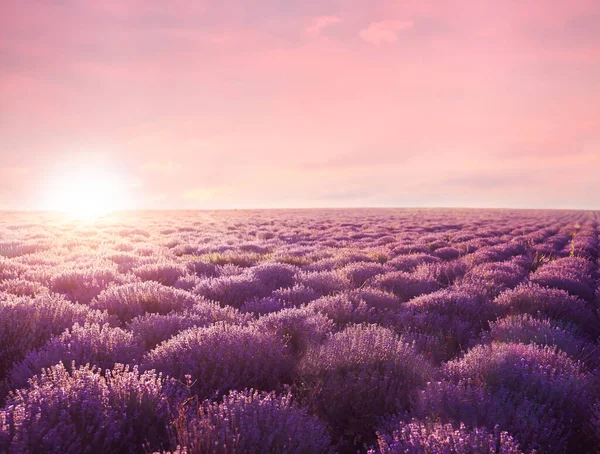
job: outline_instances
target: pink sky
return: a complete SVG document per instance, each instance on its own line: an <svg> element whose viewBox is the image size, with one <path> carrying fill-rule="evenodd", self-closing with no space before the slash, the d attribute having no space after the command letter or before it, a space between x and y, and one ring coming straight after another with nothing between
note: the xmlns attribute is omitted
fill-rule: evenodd
<svg viewBox="0 0 600 454"><path fill-rule="evenodd" d="M0 209L41 208L40 184L72 160L84 166L93 162L119 174L138 208L213 208L343 206L450 206L600 208L600 3L596 0L506 0L488 3L477 0L402 1L271 0L243 1L76 0L50 1L0 1Z"/></svg>

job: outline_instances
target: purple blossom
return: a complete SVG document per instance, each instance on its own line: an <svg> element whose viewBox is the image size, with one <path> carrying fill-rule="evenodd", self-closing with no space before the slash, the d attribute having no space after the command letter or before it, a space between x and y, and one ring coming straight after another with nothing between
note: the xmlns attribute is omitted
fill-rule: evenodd
<svg viewBox="0 0 600 454"><path fill-rule="evenodd" d="M385 414L403 411L409 409L419 387L434 373L428 363L407 344L390 330L374 325L355 325L333 335L322 344L307 353L300 364L299 373L305 384L307 397L319 416L329 423L337 437L345 437L347 443L366 442L372 435L377 419Z"/></svg>
<svg viewBox="0 0 600 454"><path fill-rule="evenodd" d="M167 314L172 311L180 311L189 309L201 299L190 293L182 290L171 288L155 282L138 282L119 286L110 287L101 293L90 303L91 307L106 311L110 314L116 315L124 324L135 317L149 313Z"/></svg>
<svg viewBox="0 0 600 454"><path fill-rule="evenodd" d="M152 263L139 266L131 270L132 273L143 281L154 281L166 286L173 286L178 279L187 274L187 270L185 265L167 262Z"/></svg>
<svg viewBox="0 0 600 454"><path fill-rule="evenodd" d="M194 288L193 292L207 299L217 301L224 305L227 305L239 308L243 303L252 299L259 298L267 296L270 292L268 287L255 277L247 273L237 274L239 275L222 276L215 278L209 278L204 280Z"/></svg>
<svg viewBox="0 0 600 454"><path fill-rule="evenodd" d="M439 284L434 278L424 273L410 273L399 271L392 272L377 276L373 281L372 286L393 293L403 301L407 301L417 296L433 292L439 289Z"/></svg>
<svg viewBox="0 0 600 454"><path fill-rule="evenodd" d="M333 321L327 317L321 314L316 314L304 308L300 309L295 308L291 309L286 309L260 317L255 324L259 331L272 333L284 341L285 345L291 350L294 355L299 356L303 355L309 348L318 346L327 336L333 329Z"/></svg>
<svg viewBox="0 0 600 454"><path fill-rule="evenodd" d="M182 381L190 374L194 382L193 391L203 398L237 388L252 387L265 390L275 389L289 375L291 366L283 340L275 334L263 332L255 326L244 326L230 325L220 322L206 328L194 327L184 331L159 345L147 355L143 363L144 369L155 369Z"/></svg>
<svg viewBox="0 0 600 454"><path fill-rule="evenodd" d="M493 343L489 345L474 347L461 358L447 363L442 369L443 375L451 382L458 385L467 381L471 386L481 387L490 397L482 399L491 407L487 417L496 416L487 425L497 423L516 437L524 448L539 446L543 450L560 447L569 451L578 451L586 444L593 391L591 376L584 371L582 365L565 354L552 348L533 345ZM435 408L452 408L452 406L442 407L436 404ZM482 405L481 401L470 404ZM529 419L524 419L524 415L529 415ZM526 420L530 425L523 425Z"/></svg>
<svg viewBox="0 0 600 454"><path fill-rule="evenodd" d="M0 280L0 291L18 296L27 296L34 297L40 294L46 293L49 291L47 287L37 282L29 280L17 278Z"/></svg>
<svg viewBox="0 0 600 454"><path fill-rule="evenodd" d="M440 263L440 258L429 254L430 253L413 253L402 255L398 255L393 258L385 264L394 268L399 271L403 271L408 272L413 271L416 267L420 265Z"/></svg>
<svg viewBox="0 0 600 454"><path fill-rule="evenodd" d="M137 369L118 365L103 376L96 368L88 366L74 367L69 372L61 363L46 370L30 380L28 387L11 393L5 407L0 410L0 431L4 436L0 441L0 449L10 452L44 452L53 453L78 452L84 453L101 452L128 452L145 453L144 445L156 449L167 447L169 416L165 380L151 371L140 374Z"/></svg>
<svg viewBox="0 0 600 454"><path fill-rule="evenodd" d="M585 259L580 257L564 257L548 263L537 269L532 275L530 279L533 282L545 287L555 288L564 290L573 295L578 296L585 300L592 300L594 291L592 277L592 263Z"/></svg>
<svg viewBox="0 0 600 454"><path fill-rule="evenodd" d="M274 291L270 297L280 300L286 306L299 306L319 298L320 294L308 287L301 284L297 284L289 288L281 288Z"/></svg>
<svg viewBox="0 0 600 454"><path fill-rule="evenodd" d="M447 247L442 247L435 250L434 253L435 255L443 260L447 261L457 259L461 254L459 250L453 247L445 246Z"/></svg>
<svg viewBox="0 0 600 454"><path fill-rule="evenodd" d="M499 306L499 310L508 314L517 314L526 313L538 317L546 317L574 324L578 328L595 339L600 333L600 322L596 313L583 301L575 296L569 295L566 291L562 290L541 287L535 284L523 284L514 289L503 293L495 300L495 304Z"/></svg>
<svg viewBox="0 0 600 454"><path fill-rule="evenodd" d="M0 220L0 452L364 452L372 445L375 452L518 452L517 441L523 452L593 452L600 441L599 383L600 289L598 277L598 215L592 212L484 210L363 209L121 213L88 225L38 213L4 213ZM172 377L166 380L153 372L155 368Z"/></svg>
<svg viewBox="0 0 600 454"><path fill-rule="evenodd" d="M198 260L192 260L186 263L188 271L199 277L216 277L218 274L218 266L214 263L206 262Z"/></svg>
<svg viewBox="0 0 600 454"><path fill-rule="evenodd" d="M493 341L509 343L521 343L554 346L563 351L573 358L594 366L600 366L600 352L597 345L576 334L578 330L575 326L563 323L564 327L557 320L545 319L537 319L528 314L512 315L490 324L489 338Z"/></svg>
<svg viewBox="0 0 600 454"><path fill-rule="evenodd" d="M497 317L498 313L496 306L486 299L459 289L446 289L415 298L404 305L397 320L397 329L401 332L425 334L438 339L435 350L426 352L430 357L443 360L448 360L462 350L466 349L481 332L489 328L489 322Z"/></svg>
<svg viewBox="0 0 600 454"><path fill-rule="evenodd" d="M61 334L64 330L70 328L76 323L83 324L87 322L94 323L106 323L110 321L108 314L93 310L87 307L66 301L63 296L54 294L43 294L34 298L26 297L19 298L7 295L6 299L0 298L0 380L4 378L13 364L23 359L27 352L41 347L54 336Z"/></svg>
<svg viewBox="0 0 600 454"><path fill-rule="evenodd" d="M368 454L436 454L441 453L464 454L477 453L520 454L519 444L507 431L500 431L498 426L494 427L493 431L483 428L468 429L462 422L458 426L447 423L443 424L438 422L413 420L409 422L399 422L387 431L378 432L378 449L369 450Z"/></svg>
<svg viewBox="0 0 600 454"><path fill-rule="evenodd" d="M88 324L80 325L76 322L71 329L67 329L64 333L48 341L42 348L32 351L20 362L13 367L8 376L7 381L14 388L23 387L28 379L43 369L62 362L66 366L73 362L77 365L91 364L98 367L102 370L113 367L116 363L121 362L134 365L141 359L143 352L143 347L133 333L119 328L113 328L108 325Z"/></svg>
<svg viewBox="0 0 600 454"><path fill-rule="evenodd" d="M371 323L381 323L388 314L388 311L371 306L358 294L353 294L349 292L342 294L322 297L306 305L307 310L325 315L333 321L339 330L350 324Z"/></svg>
<svg viewBox="0 0 600 454"><path fill-rule="evenodd" d="M296 272L298 271L297 268L291 265L278 263L262 263L251 268L251 275L263 284L264 287L273 290L290 287L293 285Z"/></svg>
<svg viewBox="0 0 600 454"><path fill-rule="evenodd" d="M322 271L310 272L300 271L296 277L297 283L307 287L322 295L330 295L341 291L349 286L349 280L339 272L335 271Z"/></svg>
<svg viewBox="0 0 600 454"><path fill-rule="evenodd" d="M478 265L469 270L462 279L460 285L471 285L479 287L481 291L490 296L494 297L506 290L514 288L525 279L527 273L524 268L514 263L508 262L491 262Z"/></svg>
<svg viewBox="0 0 600 454"><path fill-rule="evenodd" d="M101 268L97 269L86 269L82 270L74 269L69 269L59 272L51 277L49 284L50 291L63 294L71 301L87 304L111 284L114 282L120 283L121 279L119 275L113 270L108 268Z"/></svg>
<svg viewBox="0 0 600 454"><path fill-rule="evenodd" d="M390 268L379 263L365 262L355 262L349 264L342 268L341 273L350 281L353 286L358 287L362 286L369 280L376 276L390 271Z"/></svg>
<svg viewBox="0 0 600 454"><path fill-rule="evenodd" d="M331 452L331 441L325 423L308 414L307 410L297 406L293 403L291 394L278 395L274 393L259 392L251 389L243 391L232 391L219 402L205 402L197 406L196 412L182 411L180 416L175 422L177 441L183 448L176 453L206 453L227 454L235 452L245 452L326 453Z"/></svg>
<svg viewBox="0 0 600 454"><path fill-rule="evenodd" d="M136 337L140 339L146 350L151 350L163 341L167 340L176 335L180 332L192 327L203 327L208 326L216 322L221 321L233 324L246 324L251 318L249 315L243 314L231 307L220 307L218 304L209 302L199 302L190 309L182 312L173 312L166 314L149 313L137 317L127 324L127 327Z"/></svg>

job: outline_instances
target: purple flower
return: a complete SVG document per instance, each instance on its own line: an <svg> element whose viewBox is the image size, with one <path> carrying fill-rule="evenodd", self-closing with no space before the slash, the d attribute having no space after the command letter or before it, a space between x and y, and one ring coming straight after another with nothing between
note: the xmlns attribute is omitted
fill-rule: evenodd
<svg viewBox="0 0 600 454"><path fill-rule="evenodd" d="M407 301L417 296L433 292L439 289L439 283L432 277L423 273L410 273L398 271L379 275L373 280L372 286L393 293L403 301Z"/></svg>
<svg viewBox="0 0 600 454"><path fill-rule="evenodd" d="M42 348L32 351L19 363L14 366L10 372L7 381L14 388L24 386L28 379L32 376L39 373L42 369L62 362L66 366L73 362L77 365L91 364L102 369L112 368L117 363L135 364L140 360L143 353L143 347L135 336L131 332L118 328L111 327L107 324L101 326L96 323L80 325L76 322L72 328L47 342Z"/></svg>
<svg viewBox="0 0 600 454"><path fill-rule="evenodd" d="M299 372L305 385L305 395L318 415L328 422L332 428L336 437L345 439L345 443L359 443L367 441L373 435L374 425L382 415L408 410L419 388L433 374L433 370L424 358L417 354L411 346L405 343L390 330L374 325L355 325L333 335L321 345L308 352L300 363Z"/></svg>
<svg viewBox="0 0 600 454"><path fill-rule="evenodd" d="M548 263L537 269L531 276L531 281L542 286L565 290L572 295L578 296L585 300L592 301L594 295L592 275L593 264L584 258L578 257L564 257Z"/></svg>
<svg viewBox="0 0 600 454"><path fill-rule="evenodd" d="M261 452L310 453L331 453L331 439L323 422L308 414L307 410L293 404L291 394L280 395L273 393L259 392L251 389L242 391L232 391L223 397L221 402L203 402L193 411L183 409L175 423L178 444L184 448L177 453L185 452L227 454L235 452L257 453Z"/></svg>
<svg viewBox="0 0 600 454"><path fill-rule="evenodd" d="M501 431L497 425L492 431L485 428L477 428L469 429L462 423L456 425L425 420L414 420L409 422L400 422L383 431L378 431L378 449L369 450L368 454L434 454L445 453L460 454L481 453L520 454L519 444L507 431Z"/></svg>
<svg viewBox="0 0 600 454"><path fill-rule="evenodd" d="M30 380L28 387L11 393L5 407L0 410L0 432L5 436L0 438L0 449L10 452L44 452L53 453L76 452L126 452L145 453L144 446L155 449L168 448L168 433L169 417L166 387L171 386L160 376L151 371L140 374L137 369L119 365L102 375L96 368L88 366L74 367L69 372L61 363L46 370Z"/></svg>
<svg viewBox="0 0 600 454"><path fill-rule="evenodd" d="M142 364L145 369L155 369L182 381L186 375L191 375L194 384L193 389L200 397L204 398L236 388L252 387L265 390L274 389L290 375L291 366L284 340L274 334L261 331L255 326L237 326L219 322L206 328L194 327L184 331L159 345L147 355Z"/></svg>
<svg viewBox="0 0 600 454"><path fill-rule="evenodd" d="M165 286L156 282L139 282L118 286L110 287L101 293L90 303L91 307L102 310L106 310L109 314L115 314L124 324L135 317L150 313L166 314L172 311L181 311L189 309L201 299L190 293L185 291Z"/></svg>
<svg viewBox="0 0 600 454"><path fill-rule="evenodd" d="M502 293L495 301L501 312L509 314L517 314L526 313L538 317L548 317L559 321L571 323L594 339L600 334L600 323L596 313L583 301L575 296L569 295L566 291L549 288L544 288L534 284L523 284L512 290Z"/></svg>
<svg viewBox="0 0 600 454"><path fill-rule="evenodd" d="M42 347L51 337L61 334L65 329L71 328L75 323L83 324L87 322L94 323L106 323L111 320L106 313L90 309L85 306L66 301L63 296L54 294L43 294L33 298L25 297L20 298L7 295L6 299L0 298L0 380L2 380L15 363L22 360L28 351Z"/></svg>
<svg viewBox="0 0 600 454"><path fill-rule="evenodd" d="M143 281L152 281L157 282L166 286L173 286L178 279L187 274L187 270L185 265L165 261L161 262L152 263L139 266L131 270L132 273Z"/></svg>

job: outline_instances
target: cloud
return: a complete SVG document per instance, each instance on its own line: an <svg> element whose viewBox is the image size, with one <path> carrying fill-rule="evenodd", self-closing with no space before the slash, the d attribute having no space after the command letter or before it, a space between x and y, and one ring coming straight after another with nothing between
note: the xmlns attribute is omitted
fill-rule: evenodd
<svg viewBox="0 0 600 454"><path fill-rule="evenodd" d="M365 41L371 44L378 45L396 42L398 38L398 33L405 30L411 29L413 26L413 21L393 20L385 20L383 21L370 23L368 27L360 31L360 37Z"/></svg>
<svg viewBox="0 0 600 454"><path fill-rule="evenodd" d="M307 27L305 31L307 35L312 36L318 36L324 29L336 24L342 22L341 18L334 16L318 16L312 20L311 25Z"/></svg>

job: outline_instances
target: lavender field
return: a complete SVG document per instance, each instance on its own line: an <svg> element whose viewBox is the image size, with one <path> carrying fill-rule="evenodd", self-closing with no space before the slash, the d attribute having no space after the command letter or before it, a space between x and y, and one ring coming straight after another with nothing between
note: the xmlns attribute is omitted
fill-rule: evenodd
<svg viewBox="0 0 600 454"><path fill-rule="evenodd" d="M0 216L0 452L15 453L420 453L600 453L600 283L598 278L599 212L562 211L413 209L321 210L131 212L111 215L90 223L63 219L57 214L4 212Z"/></svg>

